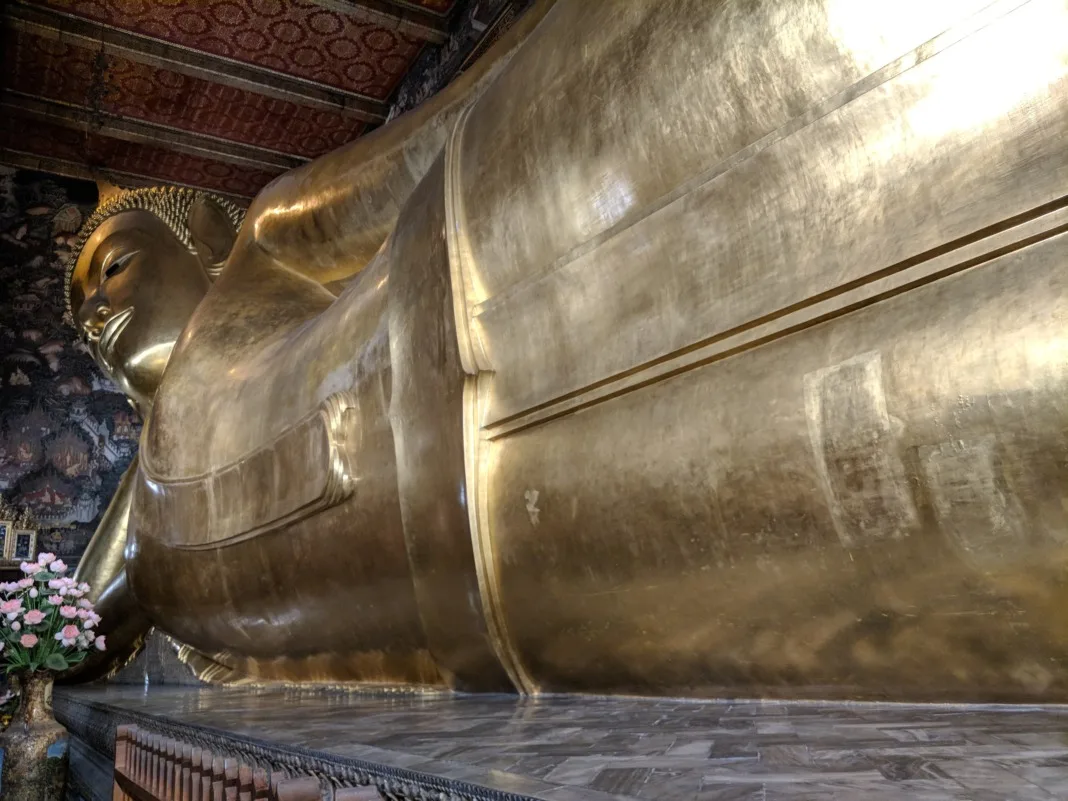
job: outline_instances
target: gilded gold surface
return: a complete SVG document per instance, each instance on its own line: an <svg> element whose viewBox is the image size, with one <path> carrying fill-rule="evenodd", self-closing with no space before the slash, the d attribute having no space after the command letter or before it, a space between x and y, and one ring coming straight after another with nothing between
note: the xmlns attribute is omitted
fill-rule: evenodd
<svg viewBox="0 0 1068 801"><path fill-rule="evenodd" d="M1062 0L863 3L846 0L735 3L700 0L541 3L478 70L411 116L277 180L254 203L232 247L221 228L190 214L193 250L139 212L118 213L83 251L72 295L89 338L108 260L130 253L128 294L109 313L137 310L118 335L97 331L99 360L148 414L138 467L128 489L128 527L102 526L82 573L122 577L148 620L186 644L189 661L211 680L349 682L458 689L949 700L1068 700L1068 345L1064 337L1068 243L1068 9Z"/></svg>

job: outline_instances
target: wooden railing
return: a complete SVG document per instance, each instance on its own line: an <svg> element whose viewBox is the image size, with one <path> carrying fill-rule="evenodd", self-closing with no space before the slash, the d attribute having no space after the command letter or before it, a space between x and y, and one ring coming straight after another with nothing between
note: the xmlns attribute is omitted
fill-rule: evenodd
<svg viewBox="0 0 1068 801"><path fill-rule="evenodd" d="M119 726L116 734L113 801L384 801L376 787L340 788L324 787L315 776L291 776L268 771L236 757L162 736L133 725Z"/></svg>

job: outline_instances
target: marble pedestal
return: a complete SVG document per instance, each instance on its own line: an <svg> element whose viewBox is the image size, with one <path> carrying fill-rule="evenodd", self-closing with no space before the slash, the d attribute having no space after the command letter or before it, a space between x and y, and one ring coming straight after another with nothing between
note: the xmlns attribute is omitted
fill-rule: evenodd
<svg viewBox="0 0 1068 801"><path fill-rule="evenodd" d="M701 801L832 799L963 799L989 801L1068 798L1068 707L993 707L745 702L702 703L670 700L369 695L341 691L194 687L106 687L56 690L55 715L75 736L72 789L89 801L95 801L112 757L115 726L127 722L186 740L193 738L272 764L304 770L342 785L370 781L394 799L588 801L647 799Z"/></svg>

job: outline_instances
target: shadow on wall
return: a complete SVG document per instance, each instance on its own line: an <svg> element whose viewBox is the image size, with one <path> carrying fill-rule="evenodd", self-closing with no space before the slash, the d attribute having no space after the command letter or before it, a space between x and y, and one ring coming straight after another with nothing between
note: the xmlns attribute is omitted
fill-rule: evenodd
<svg viewBox="0 0 1068 801"><path fill-rule="evenodd" d="M115 387L100 372L65 320L64 284L67 255L82 221L96 205L96 184L31 172L0 168L0 493L17 507L30 509L40 523L38 549L59 554L71 565L79 559L136 449L142 423Z"/></svg>

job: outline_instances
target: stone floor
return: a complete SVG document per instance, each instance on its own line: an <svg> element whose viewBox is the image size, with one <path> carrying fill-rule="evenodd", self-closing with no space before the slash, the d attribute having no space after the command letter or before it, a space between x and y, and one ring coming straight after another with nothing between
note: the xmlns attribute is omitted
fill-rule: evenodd
<svg viewBox="0 0 1068 801"><path fill-rule="evenodd" d="M745 702L706 703L628 699L405 696L372 696L340 692L250 689L110 687L69 691L81 702L97 703L260 740L296 746L460 780L487 787L554 801L637 799L704 801L832 799L967 799L971 801L1068 799L1068 707L993 707Z"/></svg>

